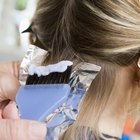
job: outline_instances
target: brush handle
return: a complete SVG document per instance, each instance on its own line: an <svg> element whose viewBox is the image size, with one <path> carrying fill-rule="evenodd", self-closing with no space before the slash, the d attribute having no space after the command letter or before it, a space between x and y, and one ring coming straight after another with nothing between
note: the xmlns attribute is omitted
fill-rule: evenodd
<svg viewBox="0 0 140 140"><path fill-rule="evenodd" d="M21 116L22 119L35 120L40 121L44 121L49 114L50 114L61 106L65 103L67 99L71 89L69 85L67 84L50 84L46 85L29 85L21 86L17 94L16 98L16 102L20 112Z"/></svg>

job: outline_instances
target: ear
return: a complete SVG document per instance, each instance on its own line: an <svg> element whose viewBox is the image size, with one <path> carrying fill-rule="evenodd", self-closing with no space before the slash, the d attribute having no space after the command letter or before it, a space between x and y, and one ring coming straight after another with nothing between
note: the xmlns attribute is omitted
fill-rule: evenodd
<svg viewBox="0 0 140 140"><path fill-rule="evenodd" d="M140 56L137 63L138 68L140 68Z"/></svg>

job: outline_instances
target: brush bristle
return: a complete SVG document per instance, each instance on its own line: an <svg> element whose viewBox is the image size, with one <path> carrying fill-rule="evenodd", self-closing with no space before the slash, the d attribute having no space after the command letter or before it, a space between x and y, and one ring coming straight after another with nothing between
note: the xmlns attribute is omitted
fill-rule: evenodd
<svg viewBox="0 0 140 140"><path fill-rule="evenodd" d="M39 84L60 84L65 83L65 84L69 83L69 81L71 74L72 66L68 66L67 70L63 72L54 72L49 74L49 75L37 77L39 76L36 74L32 75L28 75L27 82L26 80L26 85Z"/></svg>

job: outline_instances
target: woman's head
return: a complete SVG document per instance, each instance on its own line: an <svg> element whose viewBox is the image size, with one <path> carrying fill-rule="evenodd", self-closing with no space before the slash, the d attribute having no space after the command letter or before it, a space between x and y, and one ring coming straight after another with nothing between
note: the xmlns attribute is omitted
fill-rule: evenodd
<svg viewBox="0 0 140 140"><path fill-rule="evenodd" d="M98 126L98 121L108 102L112 96L113 92L112 91L116 83L116 77L119 76L120 66L127 66L134 62L135 58L139 57L140 43L140 4L139 0L39 0L35 14L33 20L32 30L36 35L40 43L41 47L49 51L50 53L49 60L51 61L48 63L53 63L62 59L77 59L83 61L92 62L97 61L103 66L101 71L89 89L83 102L77 121L76 126L83 124L93 126L94 131ZM45 60L46 62L48 57L47 55ZM65 138L68 140L69 136Z"/></svg>
<svg viewBox="0 0 140 140"><path fill-rule="evenodd" d="M59 60L62 59L71 59L71 56L79 57L84 61L91 61L94 59L116 63L122 65L128 65L134 60L135 56L139 53L140 45L140 4L139 0L103 0L105 1L99 0L60 0L62 1L54 0L39 0L37 8L35 15L33 19L33 24L32 29L42 43L45 49L50 51L53 59Z"/></svg>

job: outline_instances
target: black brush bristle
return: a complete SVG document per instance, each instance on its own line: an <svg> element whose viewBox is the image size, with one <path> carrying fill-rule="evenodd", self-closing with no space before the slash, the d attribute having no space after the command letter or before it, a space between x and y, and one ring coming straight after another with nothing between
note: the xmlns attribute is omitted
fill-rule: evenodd
<svg viewBox="0 0 140 140"><path fill-rule="evenodd" d="M37 74L32 75L28 75L27 82L26 80L26 85L39 84L60 84L64 83L67 84L69 83L70 75L71 77L72 66L69 66L66 71L62 72L63 73L59 72L55 72L51 73L50 74L46 76L42 76L38 77Z"/></svg>
<svg viewBox="0 0 140 140"><path fill-rule="evenodd" d="M36 74L32 75L28 75L26 82L26 85L30 85L34 84L34 81L35 83L38 78L38 75Z"/></svg>

